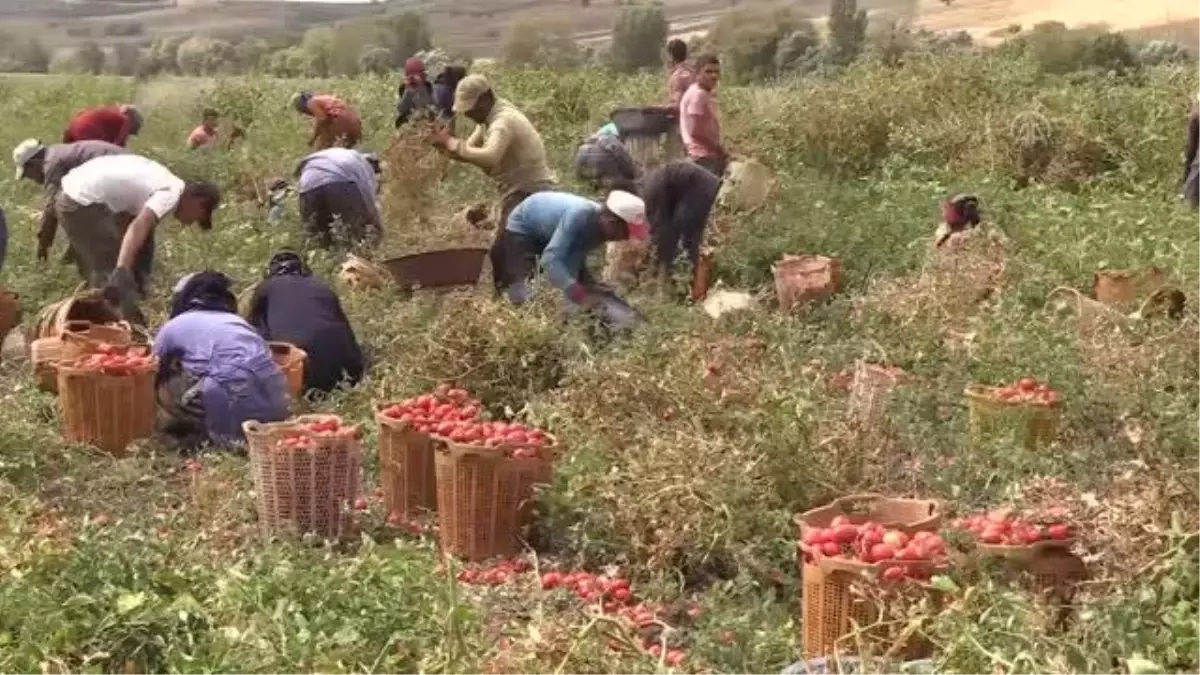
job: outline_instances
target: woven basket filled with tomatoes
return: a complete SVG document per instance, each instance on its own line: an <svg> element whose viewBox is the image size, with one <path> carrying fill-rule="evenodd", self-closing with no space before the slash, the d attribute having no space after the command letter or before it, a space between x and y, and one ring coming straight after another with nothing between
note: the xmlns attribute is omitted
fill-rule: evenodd
<svg viewBox="0 0 1200 675"><path fill-rule="evenodd" d="M308 356L306 352L298 347L289 343L279 342L269 342L273 359L283 372L287 380L289 389L293 397L298 398L302 395L306 363Z"/></svg>
<svg viewBox="0 0 1200 675"><path fill-rule="evenodd" d="M119 351L134 345L135 341L133 333L128 324L96 324L85 321L70 321L64 327L61 337L63 345L61 358L70 359L85 355L97 353L111 353L115 350Z"/></svg>
<svg viewBox="0 0 1200 675"><path fill-rule="evenodd" d="M271 535L298 535L313 534L326 539L338 539L351 532L353 524L349 509L359 495L362 471L361 428L357 425L344 425L340 417L333 415L306 415L275 423L246 422L243 426L248 445L259 520L265 532Z"/></svg>
<svg viewBox="0 0 1200 675"><path fill-rule="evenodd" d="M470 560L512 556L522 550L524 530L531 524L536 486L550 483L553 476L553 463L559 452L555 438L541 430L514 423L479 422L461 425L448 437L434 436L435 463L439 525L439 541L443 551Z"/></svg>
<svg viewBox="0 0 1200 675"><path fill-rule="evenodd" d="M948 567L945 544L935 532L941 521L941 506L933 500L896 499L873 495L853 495L836 500L828 505L799 514L794 519L798 528L798 561L802 577L802 624L804 657L810 658L854 651L854 640L850 639L855 625L864 626L874 622L879 607L854 588L857 583L886 592L897 598L931 593L924 581ZM913 639L901 649L907 658L918 658L928 651L928 644Z"/></svg>
<svg viewBox="0 0 1200 675"><path fill-rule="evenodd" d="M1062 410L1062 396L1047 384L1030 377L1025 377L1009 386L995 387L974 384L967 387L963 393L968 401L971 435L977 442L991 435L1016 433L1026 446L1031 449L1051 443L1055 437Z"/></svg>
<svg viewBox="0 0 1200 675"><path fill-rule="evenodd" d="M62 412L62 434L67 441L90 444L116 457L124 456L133 441L151 436L155 428L156 413L155 380L158 364L145 347L138 350L131 348L119 353L93 354L59 362L57 368L59 399Z"/></svg>
<svg viewBox="0 0 1200 675"><path fill-rule="evenodd" d="M452 436L457 427L481 421L481 406L479 401L472 399L466 390L439 385L433 392L395 402L376 404L375 411L379 429L379 446L381 481L388 513L399 513L410 519L437 508L433 442L430 434L436 433L446 437Z"/></svg>
<svg viewBox="0 0 1200 675"><path fill-rule="evenodd" d="M974 544L974 553L981 558L1000 559L1012 571L1023 577L1034 591L1050 592L1069 597L1077 583L1087 578L1086 564L1071 551L1076 542L1076 529L1065 521L1065 513L1019 513L1011 509L994 509L957 519L952 524L952 528L965 534Z"/></svg>

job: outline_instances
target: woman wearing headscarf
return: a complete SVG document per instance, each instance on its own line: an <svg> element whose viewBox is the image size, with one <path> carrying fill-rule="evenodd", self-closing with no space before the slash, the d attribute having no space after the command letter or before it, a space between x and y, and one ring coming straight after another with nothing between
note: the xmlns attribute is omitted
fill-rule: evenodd
<svg viewBox="0 0 1200 675"><path fill-rule="evenodd" d="M246 420L279 421L287 418L290 399L285 376L273 360L268 344L236 311L236 299L230 290L231 281L218 271L204 271L184 277L175 287L169 319L156 335L153 350L160 363L157 386L160 430L188 449L207 443L234 443L244 439L242 425Z"/></svg>
<svg viewBox="0 0 1200 675"><path fill-rule="evenodd" d="M353 386L361 379L364 368L364 359L353 330L334 291L324 282L314 277L298 254L291 251L279 251L269 261L265 279L259 285L251 302L247 319L266 340L291 343L308 353L304 385L307 392L329 393L343 383Z"/></svg>

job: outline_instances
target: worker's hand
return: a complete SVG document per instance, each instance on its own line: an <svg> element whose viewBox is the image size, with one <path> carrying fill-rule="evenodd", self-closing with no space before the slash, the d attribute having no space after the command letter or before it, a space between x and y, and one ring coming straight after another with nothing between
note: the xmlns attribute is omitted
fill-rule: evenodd
<svg viewBox="0 0 1200 675"><path fill-rule="evenodd" d="M430 141L436 147L444 150L447 149L453 136L449 128L442 125L434 125L431 132Z"/></svg>
<svg viewBox="0 0 1200 675"><path fill-rule="evenodd" d="M135 278L130 270L118 266L110 275L103 292L105 299L120 310L123 318L132 324L145 327L146 321L137 303L139 291Z"/></svg>

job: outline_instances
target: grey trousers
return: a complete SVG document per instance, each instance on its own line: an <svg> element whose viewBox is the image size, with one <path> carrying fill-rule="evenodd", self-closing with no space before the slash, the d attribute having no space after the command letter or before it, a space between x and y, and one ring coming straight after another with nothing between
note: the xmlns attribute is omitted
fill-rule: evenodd
<svg viewBox="0 0 1200 675"><path fill-rule="evenodd" d="M92 287L101 288L105 286L117 262L125 230L131 220L127 217L111 212L104 204L81 205L60 191L55 202L55 208L60 226L66 234L74 255L74 261L81 277ZM135 263L134 276L140 290L144 292L144 288L153 266L154 244L153 230L143 244Z"/></svg>

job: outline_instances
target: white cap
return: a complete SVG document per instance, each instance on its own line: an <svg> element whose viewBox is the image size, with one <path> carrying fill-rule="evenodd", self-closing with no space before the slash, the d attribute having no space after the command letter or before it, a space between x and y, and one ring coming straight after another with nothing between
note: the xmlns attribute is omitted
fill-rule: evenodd
<svg viewBox="0 0 1200 675"><path fill-rule="evenodd" d="M25 165L39 152L45 147L36 139L31 138L23 141L14 148L13 153L13 160L16 167L16 171L15 178L20 180L23 176Z"/></svg>
<svg viewBox="0 0 1200 675"><path fill-rule="evenodd" d="M639 197L626 191L616 190L610 192L605 202L605 208L625 222L629 229L630 239L645 239L648 235L649 228L646 219L645 202Z"/></svg>

